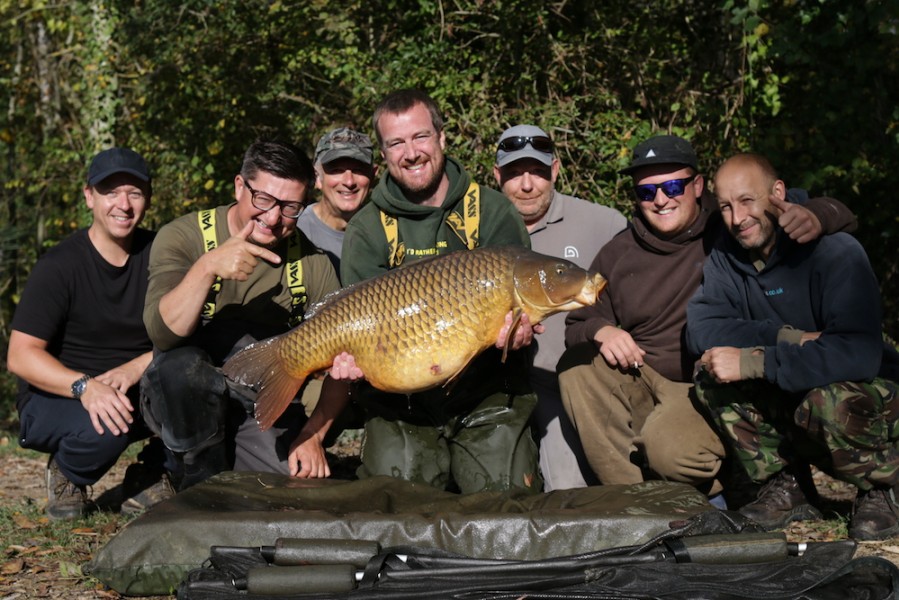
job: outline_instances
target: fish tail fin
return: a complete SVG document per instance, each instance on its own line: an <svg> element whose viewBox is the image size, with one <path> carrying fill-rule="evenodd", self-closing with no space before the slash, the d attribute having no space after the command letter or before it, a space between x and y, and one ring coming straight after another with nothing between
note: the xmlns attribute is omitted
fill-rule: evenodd
<svg viewBox="0 0 899 600"><path fill-rule="evenodd" d="M305 377L298 378L290 375L284 367L278 350L281 337L275 337L246 346L223 364L223 372L231 379L239 383L253 387L258 391L255 406L255 417L262 431L269 428L285 410L305 381Z"/></svg>

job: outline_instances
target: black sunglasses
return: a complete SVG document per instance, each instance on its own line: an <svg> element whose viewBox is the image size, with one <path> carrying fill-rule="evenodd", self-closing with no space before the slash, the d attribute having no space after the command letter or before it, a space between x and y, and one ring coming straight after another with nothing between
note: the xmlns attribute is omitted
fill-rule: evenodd
<svg viewBox="0 0 899 600"><path fill-rule="evenodd" d="M547 153L552 153L554 146L552 141L549 137L543 136L537 136L533 137L527 136L513 136L500 141L498 145L499 150L510 152L521 150L529 143L536 151Z"/></svg>
<svg viewBox="0 0 899 600"><path fill-rule="evenodd" d="M695 179L697 175L685 178L669 180L658 184L648 184L636 185L634 188L635 195L641 201L650 201L655 198L658 189L662 189L663 193L669 198L674 198L684 194L687 185Z"/></svg>

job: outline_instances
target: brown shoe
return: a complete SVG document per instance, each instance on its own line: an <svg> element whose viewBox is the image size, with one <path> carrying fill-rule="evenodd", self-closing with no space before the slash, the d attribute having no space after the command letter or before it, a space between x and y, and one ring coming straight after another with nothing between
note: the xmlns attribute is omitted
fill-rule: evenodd
<svg viewBox="0 0 899 600"><path fill-rule="evenodd" d="M797 521L819 519L823 516L809 501L794 474L785 468L770 479L761 489L756 500L740 508L739 512L744 516L754 521L766 530L783 529L790 521Z"/></svg>
<svg viewBox="0 0 899 600"><path fill-rule="evenodd" d="M866 492L860 491L856 499L849 527L849 536L858 540L880 540L892 537L899 532L899 504L896 497L896 487L892 488L875 488Z"/></svg>
<svg viewBox="0 0 899 600"><path fill-rule="evenodd" d="M87 486L74 484L61 472L55 459L52 455L48 462L46 475L47 481L48 502L45 511L50 520L63 520L81 517L89 513L93 507L87 490Z"/></svg>
<svg viewBox="0 0 899 600"><path fill-rule="evenodd" d="M174 496L175 492L174 488L167 473L140 463L135 463L127 467L123 480L122 486L124 499L121 506L121 512L127 514L135 514L144 511L157 504Z"/></svg>

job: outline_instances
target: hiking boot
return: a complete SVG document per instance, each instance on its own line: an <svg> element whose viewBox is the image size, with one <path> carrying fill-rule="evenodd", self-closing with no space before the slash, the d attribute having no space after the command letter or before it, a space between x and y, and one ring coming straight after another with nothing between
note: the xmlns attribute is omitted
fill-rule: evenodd
<svg viewBox="0 0 899 600"><path fill-rule="evenodd" d="M88 514L92 507L86 485L73 484L61 471L55 459L52 455L49 460L46 473L48 501L45 511L50 520L61 520L78 518Z"/></svg>
<svg viewBox="0 0 899 600"><path fill-rule="evenodd" d="M859 491L854 507L849 527L849 536L858 540L882 540L893 536L899 533L899 504L896 497L896 487L892 488L877 488L867 491Z"/></svg>
<svg viewBox="0 0 899 600"><path fill-rule="evenodd" d="M157 504L174 496L175 491L168 474L162 470L153 468L141 463L135 463L127 467L122 484L123 500L120 511L125 514L136 514L144 511Z"/></svg>
<svg viewBox="0 0 899 600"><path fill-rule="evenodd" d="M782 529L791 521L797 521L818 519L822 517L820 511L810 504L795 475L791 472L784 469L770 479L761 489L756 500L739 509L740 513L758 524L767 530Z"/></svg>

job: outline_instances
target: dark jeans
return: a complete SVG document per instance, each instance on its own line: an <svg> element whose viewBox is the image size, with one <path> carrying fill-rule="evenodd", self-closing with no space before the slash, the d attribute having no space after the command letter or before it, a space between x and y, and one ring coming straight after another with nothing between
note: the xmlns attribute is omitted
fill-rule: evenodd
<svg viewBox="0 0 899 600"><path fill-rule="evenodd" d="M89 414L78 400L35 392L20 410L20 446L54 455L61 471L72 482L79 485L93 485L116 463L120 456L131 443L145 439L153 435L137 413L128 433L117 436L107 431L100 435L94 430ZM161 462L162 456L156 456L155 460Z"/></svg>
<svg viewBox="0 0 899 600"><path fill-rule="evenodd" d="M252 390L227 380L208 353L195 346L183 346L170 351L157 353L142 378L141 407L149 427L160 436L166 447L180 456L184 464L184 477L180 488L189 487L219 472L234 469L288 473L287 458L290 445L305 420L301 404L292 404L271 430L261 431L250 413L253 407L254 394Z"/></svg>

